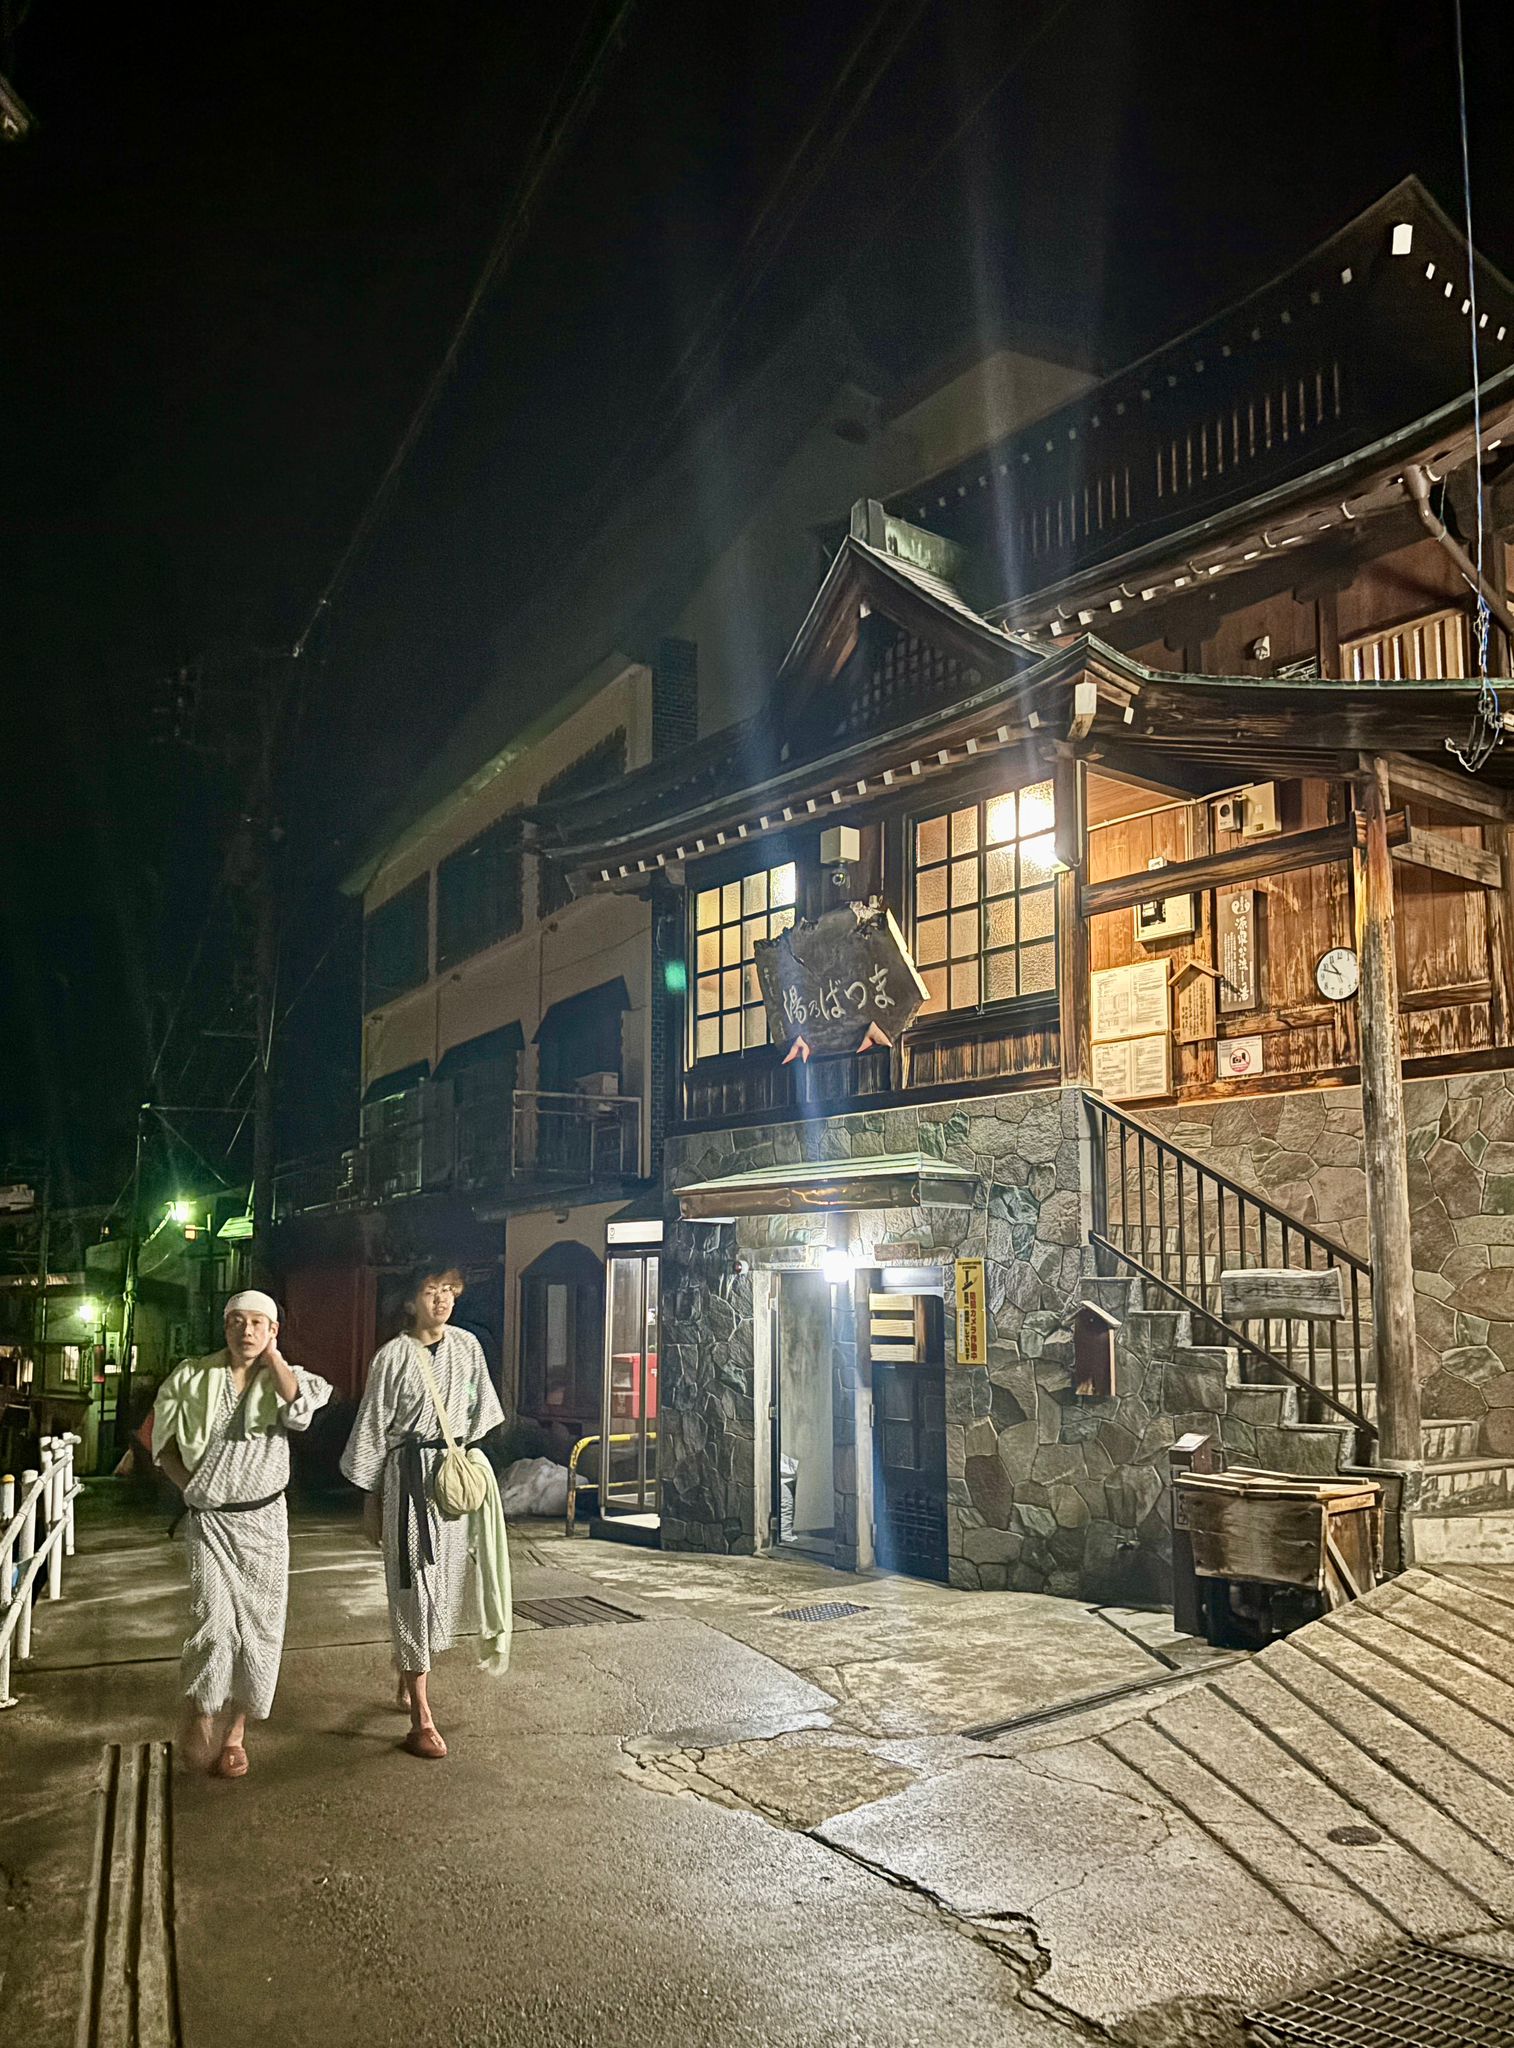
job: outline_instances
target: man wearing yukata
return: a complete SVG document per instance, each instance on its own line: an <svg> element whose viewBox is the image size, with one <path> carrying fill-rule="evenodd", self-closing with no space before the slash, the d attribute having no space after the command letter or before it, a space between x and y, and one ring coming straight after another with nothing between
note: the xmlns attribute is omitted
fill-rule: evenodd
<svg viewBox="0 0 1514 2048"><path fill-rule="evenodd" d="M213 1355L182 1361L161 1385L154 1403L152 1439L154 1459L184 1495L193 1627L183 1650L183 1687L189 1710L184 1746L192 1763L229 1779L247 1775L246 1721L268 1718L278 1680L287 1610L289 1543L285 1494L290 1474L289 1434L304 1431L333 1392L327 1381L288 1363L278 1348L278 1309L269 1295L251 1289L231 1297L224 1312L225 1346Z"/></svg>
<svg viewBox="0 0 1514 2048"><path fill-rule="evenodd" d="M344 1474L365 1493L364 1532L382 1547L400 1704L412 1721L404 1747L419 1758L444 1759L448 1749L434 1722L427 1685L432 1663L476 1617L481 1618L485 1669L498 1675L508 1664L510 1613L505 1530L491 1472L485 1509L452 1519L438 1512L433 1488L450 1433L459 1447L472 1446L504 1418L478 1339L449 1325L463 1282L457 1268L442 1264L418 1267L406 1284L404 1333L379 1348L371 1364L364 1394L341 1464Z"/></svg>

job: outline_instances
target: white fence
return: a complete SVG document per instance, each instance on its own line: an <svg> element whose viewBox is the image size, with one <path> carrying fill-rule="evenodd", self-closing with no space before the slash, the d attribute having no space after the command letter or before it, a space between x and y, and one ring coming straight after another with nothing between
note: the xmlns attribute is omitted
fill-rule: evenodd
<svg viewBox="0 0 1514 2048"><path fill-rule="evenodd" d="M30 1657L34 1590L44 1573L48 1600L57 1600L61 1596L63 1560L75 1552L75 1499L80 1489L74 1475L74 1453L81 1440L73 1433L41 1440L41 1469L22 1472L19 1491L12 1475L0 1479L0 1709L16 1704L10 1688L12 1652L23 1662Z"/></svg>

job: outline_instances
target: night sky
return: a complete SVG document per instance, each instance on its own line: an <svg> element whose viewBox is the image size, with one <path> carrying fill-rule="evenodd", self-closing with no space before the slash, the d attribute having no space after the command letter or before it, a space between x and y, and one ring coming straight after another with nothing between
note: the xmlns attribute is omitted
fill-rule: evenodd
<svg viewBox="0 0 1514 2048"><path fill-rule="evenodd" d="M452 333L544 117L619 10L615 5L263 6L240 19L208 10L90 12L36 0L6 69L40 125L0 156L0 586L5 593L0 716L0 1174L55 1141L69 1191L110 1199L129 1168L134 1114L180 988L189 990L153 1091L163 1100L227 1101L246 1065L246 1043L192 1033L243 1024L219 873L237 786L219 756L254 656L287 647L303 626ZM523 251L487 298L449 387L376 532L301 664L290 820L291 921L280 999L296 995L283 1079L286 1150L338 1131L356 1063L356 943L330 886L345 858L493 672L516 606L592 523L611 479L640 474L829 289L843 289L864 362L886 392L978 331L1043 330L1108 369L1266 279L1411 170L1459 217L1462 200L1450 5L1193 5L1123 0L671 7L635 7L587 125L535 210ZM1507 5L1466 6L1475 220L1484 251L1514 268L1514 172L1505 106L1514 42ZM154 738L168 676L198 659L213 682L196 752ZM803 140L802 193L758 278L736 267L775 181ZM234 1119L179 1119L183 1141L230 1175ZM694 339L701 375L663 394L669 367Z"/></svg>

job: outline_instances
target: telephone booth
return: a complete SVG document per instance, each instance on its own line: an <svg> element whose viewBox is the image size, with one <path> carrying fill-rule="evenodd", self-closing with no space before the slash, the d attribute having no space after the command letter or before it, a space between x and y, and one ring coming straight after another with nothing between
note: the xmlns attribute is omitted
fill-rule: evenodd
<svg viewBox="0 0 1514 2048"><path fill-rule="evenodd" d="M633 1204L606 1225L606 1302L600 1457L600 1514L595 1533L628 1541L655 1544L659 1527L657 1468L658 1414L658 1335L661 1252L664 1225L660 1215L637 1215Z"/></svg>

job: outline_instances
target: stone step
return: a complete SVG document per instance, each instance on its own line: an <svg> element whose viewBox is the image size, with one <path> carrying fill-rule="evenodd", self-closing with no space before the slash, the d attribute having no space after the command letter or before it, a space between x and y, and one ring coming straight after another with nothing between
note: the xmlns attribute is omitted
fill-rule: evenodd
<svg viewBox="0 0 1514 2048"><path fill-rule="evenodd" d="M1514 1565L1514 1510L1414 1515L1414 1556L1422 1563L1442 1565Z"/></svg>
<svg viewBox="0 0 1514 2048"><path fill-rule="evenodd" d="M1326 1478L1338 1475L1355 1456L1355 1431L1345 1423L1302 1423L1294 1421L1276 1427L1258 1426L1252 1432L1254 1456L1245 1461L1258 1469L1285 1472L1301 1476Z"/></svg>
<svg viewBox="0 0 1514 2048"><path fill-rule="evenodd" d="M1392 1618L1376 1603L1344 1620L1350 1609L1327 1618L1322 1626L1369 1653L1380 1666L1390 1666L1437 1692L1446 1702L1455 1702L1500 1731L1514 1726L1514 1687L1446 1641L1437 1639L1436 1629L1405 1625L1412 1617ZM1499 1754L1514 1768L1514 1737L1498 1745Z"/></svg>
<svg viewBox="0 0 1514 2048"><path fill-rule="evenodd" d="M1367 1631L1360 1616L1350 1631L1327 1621L1288 1640L1339 1677L1379 1702L1389 1715L1415 1728L1423 1737L1500 1787L1514 1785L1514 1740L1481 1701L1471 1698L1462 1681L1474 1674L1452 1671L1448 1681L1443 1667L1432 1671L1418 1656L1418 1646L1395 1631ZM1509 1832L1499 1835L1498 1848L1514 1858L1514 1800L1509 1800Z"/></svg>
<svg viewBox="0 0 1514 2048"><path fill-rule="evenodd" d="M1488 1902L1507 1914L1507 1900L1514 1895L1514 1794L1439 1734L1438 1696L1425 1690L1419 1697L1420 1710L1427 1720L1422 1726L1389 1705L1315 1652L1317 1632L1310 1630L1271 1644L1247 1669L1261 1674L1347 1738L1379 1776L1374 1783L1399 1783L1475 1845L1454 1861L1457 1872ZM1321 1763L1328 1766L1331 1752L1321 1749Z"/></svg>
<svg viewBox="0 0 1514 2048"><path fill-rule="evenodd" d="M1147 1718L1106 1732L1097 1740L1174 1805L1287 1904L1294 1916L1342 1955L1391 1942L1399 1931L1396 1922L1351 1886L1338 1882L1332 1869L1274 1818L1270 1796L1261 1807L1245 1796L1207 1764Z"/></svg>
<svg viewBox="0 0 1514 2048"><path fill-rule="evenodd" d="M1223 1683L1151 1711L1151 1722L1259 1810L1277 1818L1293 1840L1333 1874L1342 1891L1354 1891L1403 1935L1433 1938L1458 1930L1480 1911L1430 1863L1391 1835L1367 1844L1353 1838L1366 1819L1360 1806L1342 1793L1305 1760L1307 1752L1291 1753L1265 1719L1269 1703L1265 1683L1253 1690L1250 1709ZM1295 1713L1294 1720L1305 1740L1311 1732L1305 1715Z"/></svg>
<svg viewBox="0 0 1514 2048"><path fill-rule="evenodd" d="M1468 1457L1425 1462L1419 1507L1427 1515L1473 1514L1514 1509L1514 1459Z"/></svg>
<svg viewBox="0 0 1514 2048"><path fill-rule="evenodd" d="M1433 1647L1436 1653L1448 1652L1514 1691L1514 1637L1500 1628L1497 1615L1490 1618L1484 1602L1464 1588L1422 1569L1413 1569L1388 1584L1374 1605L1374 1613Z"/></svg>
<svg viewBox="0 0 1514 2048"><path fill-rule="evenodd" d="M1233 1381L1227 1386L1226 1415L1244 1424L1277 1428L1297 1421L1298 1390L1290 1385L1271 1385L1238 1383Z"/></svg>
<svg viewBox="0 0 1514 2048"><path fill-rule="evenodd" d="M1082 1282L1080 1291L1084 1299L1104 1308L1124 1319L1133 1309L1143 1306L1142 1293L1143 1283L1137 1275L1107 1276L1093 1275Z"/></svg>
<svg viewBox="0 0 1514 2048"><path fill-rule="evenodd" d="M1477 1459L1482 1422L1475 1418L1450 1420L1438 1418L1422 1420L1421 1433L1424 1460L1428 1463L1443 1464Z"/></svg>

